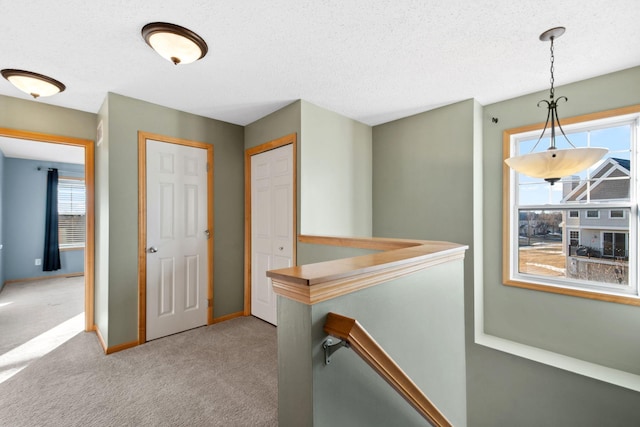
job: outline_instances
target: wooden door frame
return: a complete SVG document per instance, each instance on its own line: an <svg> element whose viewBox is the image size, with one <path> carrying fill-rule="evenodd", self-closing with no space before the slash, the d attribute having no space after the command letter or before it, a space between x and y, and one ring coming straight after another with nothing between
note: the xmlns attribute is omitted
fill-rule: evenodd
<svg viewBox="0 0 640 427"><path fill-rule="evenodd" d="M85 314L85 331L95 331L94 306L95 236L95 187L94 166L95 152L94 141L90 140L50 134L5 128L0 128L0 136L4 137L64 145L80 147L84 148L84 173L86 196L86 233L84 253L84 266L85 288L84 302Z"/></svg>
<svg viewBox="0 0 640 427"><path fill-rule="evenodd" d="M138 268L138 344L146 343L146 302L147 294L146 290L147 270L146 246L147 240L147 205L146 164L147 157L146 152L146 143L148 139L161 142L197 148L205 149L207 153L207 225L211 237L207 240L208 282L207 299L208 303L207 312L207 325L213 324L214 272L214 241L215 237L214 222L214 149L212 144L171 137L142 131L138 131Z"/></svg>
<svg viewBox="0 0 640 427"><path fill-rule="evenodd" d="M292 231L292 262L294 266L297 264L297 134L293 133L282 137L245 150L245 159L244 163L245 177L245 216L244 220L245 230L244 281L244 316L251 316L251 266L252 254L251 235L252 231L251 222L252 217L251 194L252 189L251 180L251 157L255 155L292 144L292 172L293 176L292 185L293 200Z"/></svg>

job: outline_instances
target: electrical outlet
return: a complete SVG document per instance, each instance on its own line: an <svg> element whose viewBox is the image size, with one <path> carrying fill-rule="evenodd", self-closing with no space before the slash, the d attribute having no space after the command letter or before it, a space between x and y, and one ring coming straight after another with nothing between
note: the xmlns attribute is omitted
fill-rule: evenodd
<svg viewBox="0 0 640 427"><path fill-rule="evenodd" d="M37 266L41 265L41 259L35 259L35 265Z"/></svg>

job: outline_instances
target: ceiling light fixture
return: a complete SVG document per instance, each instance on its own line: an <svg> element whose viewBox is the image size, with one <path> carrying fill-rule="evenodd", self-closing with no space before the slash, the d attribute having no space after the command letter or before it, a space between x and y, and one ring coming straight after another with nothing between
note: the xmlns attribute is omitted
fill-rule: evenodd
<svg viewBox="0 0 640 427"><path fill-rule="evenodd" d="M205 56L208 51L207 43L198 35L192 31L180 26L168 23L157 22L148 24L143 27L141 32L145 42L157 52L161 56L175 64L186 64L194 62Z"/></svg>
<svg viewBox="0 0 640 427"><path fill-rule="evenodd" d="M34 98L49 96L56 94L65 90L66 88L64 84L54 79L44 75L28 71L13 69L4 69L0 71L2 76L20 90L30 95Z"/></svg>
<svg viewBox="0 0 640 427"><path fill-rule="evenodd" d="M542 132L530 153L509 158L504 161L509 167L522 174L537 178L542 178L552 185L563 177L577 173L591 166L601 159L607 152L607 148L585 147L577 148L568 138L561 126L557 111L557 102L561 100L567 101L567 97L563 96L554 99L554 40L565 32L565 27L556 27L543 32L539 37L541 41L550 41L551 63L550 71L551 75L550 81L551 83L549 101L541 100L537 105L546 104L548 109L547 118ZM550 145L548 149L542 152L533 152L546 132L548 127L550 131ZM573 148L561 149L556 148L556 125L566 140Z"/></svg>

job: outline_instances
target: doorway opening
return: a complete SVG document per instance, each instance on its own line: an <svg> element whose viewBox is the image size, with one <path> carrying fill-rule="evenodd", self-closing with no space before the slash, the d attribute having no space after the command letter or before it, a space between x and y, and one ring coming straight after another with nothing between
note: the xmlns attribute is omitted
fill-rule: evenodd
<svg viewBox="0 0 640 427"><path fill-rule="evenodd" d="M85 216L84 227L86 231L86 236L84 246L84 256L82 261L84 276L84 311L83 322L85 331L95 331L94 312L94 239L95 233L94 226L95 222L94 197L94 141L63 136L4 128L0 128L0 138L7 142L19 143L19 149L28 149L33 151L29 157L22 157L37 160L48 160L45 156L45 152L59 152L69 147L82 149L84 168L85 202ZM36 265L39 260L36 258ZM4 248L9 250L12 248Z"/></svg>

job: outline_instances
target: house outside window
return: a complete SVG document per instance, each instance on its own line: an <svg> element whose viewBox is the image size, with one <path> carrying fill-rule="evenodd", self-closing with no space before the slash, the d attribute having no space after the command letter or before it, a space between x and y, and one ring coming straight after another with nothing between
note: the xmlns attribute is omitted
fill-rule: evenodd
<svg viewBox="0 0 640 427"><path fill-rule="evenodd" d="M84 248L85 244L86 224L86 193L84 180L80 178L76 178L60 177L58 183L58 221L59 243L60 249L71 249Z"/></svg>
<svg viewBox="0 0 640 427"><path fill-rule="evenodd" d="M505 167L505 178L509 183L509 193L505 195L503 220L507 221L504 239L503 282L508 285L598 299L611 300L612 294L616 302L638 304L638 198L638 137L640 118L640 109L616 111L575 118L562 125L571 142L578 147L606 147L610 153L592 167L573 176L564 177L554 185L539 179L527 177ZM504 131L505 157L530 152L538 138L540 131L529 128ZM543 138L538 145L548 147L548 138Z"/></svg>

